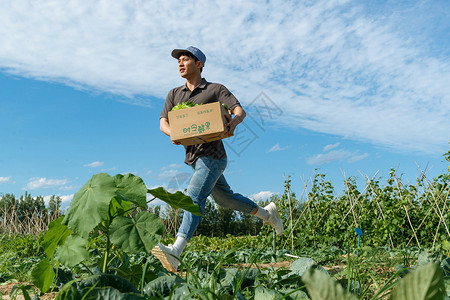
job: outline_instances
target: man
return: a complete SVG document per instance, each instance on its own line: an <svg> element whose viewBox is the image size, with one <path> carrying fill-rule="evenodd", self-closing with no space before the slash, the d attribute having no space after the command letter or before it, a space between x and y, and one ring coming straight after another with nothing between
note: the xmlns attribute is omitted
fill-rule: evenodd
<svg viewBox="0 0 450 300"><path fill-rule="evenodd" d="M186 192L199 207L203 215L207 199L210 194L218 205L231 209L251 214L263 219L265 224L269 224L273 226L277 234L282 234L283 226L276 206L273 202L263 208L258 206L255 202L231 190L223 175L227 162L226 153L222 141L218 140L213 142L189 146L185 146L186 155L185 163L191 166L194 172ZM233 118L227 118L228 135L233 135L236 126L243 121L246 115L238 100L234 96L226 87L220 84L208 82L200 76L207 58L200 49L191 46L185 49L176 49L172 51L171 55L178 60L178 67L180 74L186 81L185 85L173 89L168 93L163 110L160 116L160 130L170 137L170 125L168 119L168 113L175 105L188 101L198 104L204 104L218 101L227 105L232 112ZM182 222L174 244L166 246L160 243L151 251L168 271L176 272L178 266L181 253L193 235L201 218L185 210Z"/></svg>

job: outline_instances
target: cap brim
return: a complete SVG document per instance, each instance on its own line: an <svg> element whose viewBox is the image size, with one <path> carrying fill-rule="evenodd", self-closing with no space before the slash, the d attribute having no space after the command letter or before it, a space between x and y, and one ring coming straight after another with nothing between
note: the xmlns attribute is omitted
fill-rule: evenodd
<svg viewBox="0 0 450 300"><path fill-rule="evenodd" d="M185 49L174 49L171 54L173 58L180 59L178 58L182 55L180 54L187 53L191 53L193 55L191 52Z"/></svg>

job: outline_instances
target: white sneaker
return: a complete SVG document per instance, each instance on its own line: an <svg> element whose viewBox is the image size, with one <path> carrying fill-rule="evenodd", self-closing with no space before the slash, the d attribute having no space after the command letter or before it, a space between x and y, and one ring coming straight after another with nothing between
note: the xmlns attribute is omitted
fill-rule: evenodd
<svg viewBox="0 0 450 300"><path fill-rule="evenodd" d="M269 218L265 221L262 223L266 224L270 224L275 230L277 235L278 235L282 234L283 230L284 230L282 221L281 220L277 207L275 203L271 202L271 203L267 205L267 206L263 208L269 213Z"/></svg>
<svg viewBox="0 0 450 300"><path fill-rule="evenodd" d="M178 267L180 263L179 259L179 255L175 249L173 249L172 245L165 246L161 243L158 243L158 245L154 247L151 251L154 256L159 259L165 269L169 271L174 273L177 272Z"/></svg>

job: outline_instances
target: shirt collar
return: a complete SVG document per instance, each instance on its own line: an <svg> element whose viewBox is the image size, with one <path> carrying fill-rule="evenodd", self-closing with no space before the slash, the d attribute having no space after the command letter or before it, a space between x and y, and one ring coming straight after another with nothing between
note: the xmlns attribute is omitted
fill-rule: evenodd
<svg viewBox="0 0 450 300"><path fill-rule="evenodd" d="M202 78L202 79L199 85L195 88L194 89L194 90L198 88L200 89L204 89L206 86L208 82L207 82L205 78ZM183 87L184 90L189 90L186 85L186 83Z"/></svg>

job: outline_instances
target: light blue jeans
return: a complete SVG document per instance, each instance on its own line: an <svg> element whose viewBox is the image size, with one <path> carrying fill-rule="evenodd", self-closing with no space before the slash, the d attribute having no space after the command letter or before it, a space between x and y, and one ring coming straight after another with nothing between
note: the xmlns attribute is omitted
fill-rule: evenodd
<svg viewBox="0 0 450 300"><path fill-rule="evenodd" d="M214 201L219 205L223 207L251 214L255 213L257 208L257 204L248 198L240 194L233 192L225 179L223 174L227 164L226 158L222 159L217 159L207 156L198 158L192 166L194 172L187 190L187 194L192 198L193 202L199 205L200 213L204 214L207 199L210 194ZM181 236L190 241L201 219L201 217L185 211L183 217L177 236Z"/></svg>

